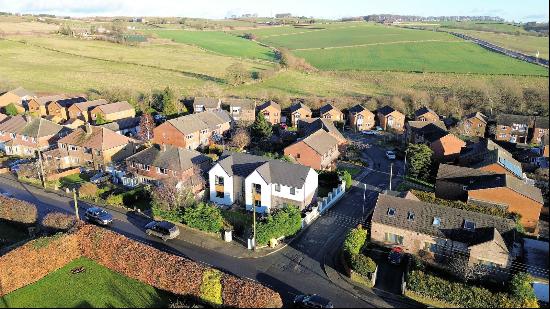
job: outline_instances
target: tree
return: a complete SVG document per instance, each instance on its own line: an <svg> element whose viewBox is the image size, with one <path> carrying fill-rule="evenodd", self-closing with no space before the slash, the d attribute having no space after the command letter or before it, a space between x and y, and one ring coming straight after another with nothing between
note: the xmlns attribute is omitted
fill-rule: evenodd
<svg viewBox="0 0 550 309"><path fill-rule="evenodd" d="M166 116L170 116L178 114L180 110L178 106L179 104L175 95L173 91L170 87L166 87L164 90L160 91L157 90L152 93L151 106L158 111L160 111Z"/></svg>
<svg viewBox="0 0 550 309"><path fill-rule="evenodd" d="M195 197L192 191L185 188L178 188L179 183L177 179L171 177L166 179L158 186L153 189L151 195L153 204L156 208L167 212L178 211L195 204Z"/></svg>
<svg viewBox="0 0 550 309"><path fill-rule="evenodd" d="M5 113L9 116L16 116L20 113L19 112L15 104L13 103L11 103L4 107L5 111Z"/></svg>
<svg viewBox="0 0 550 309"><path fill-rule="evenodd" d="M138 137L143 141L150 141L154 136L154 131L155 125L153 117L150 114L144 113L141 117L140 119Z"/></svg>
<svg viewBox="0 0 550 309"><path fill-rule="evenodd" d="M226 79L229 84L233 86L236 86L242 84L246 81L248 74L247 70L246 69L243 65L242 63L234 63L226 69Z"/></svg>
<svg viewBox="0 0 550 309"><path fill-rule="evenodd" d="M488 274L488 269L486 266L479 264L469 265L469 258L467 254L455 253L448 261L448 267L452 273L456 275L459 279L465 282L480 280Z"/></svg>
<svg viewBox="0 0 550 309"><path fill-rule="evenodd" d="M512 296L521 303L526 308L538 308L538 304L536 295L532 286L532 279L530 275L524 272L519 272L513 276L510 282L510 292Z"/></svg>
<svg viewBox="0 0 550 309"><path fill-rule="evenodd" d="M258 114L255 121L252 126L252 133L254 137L257 141L268 141L271 137L273 133L272 131L272 127L271 122L270 124L262 113L258 113Z"/></svg>
<svg viewBox="0 0 550 309"><path fill-rule="evenodd" d="M410 177L427 181L429 181L431 176L432 158L433 152L427 145L421 144L410 144L407 149L407 173Z"/></svg>
<svg viewBox="0 0 550 309"><path fill-rule="evenodd" d="M107 123L107 120L104 118L103 114L99 113L100 114L97 114L95 122L96 125L102 125Z"/></svg>
<svg viewBox="0 0 550 309"><path fill-rule="evenodd" d="M249 146L249 145L251 141L251 137L247 129L241 127L236 130L234 134L230 143L230 146L237 148L241 150Z"/></svg>

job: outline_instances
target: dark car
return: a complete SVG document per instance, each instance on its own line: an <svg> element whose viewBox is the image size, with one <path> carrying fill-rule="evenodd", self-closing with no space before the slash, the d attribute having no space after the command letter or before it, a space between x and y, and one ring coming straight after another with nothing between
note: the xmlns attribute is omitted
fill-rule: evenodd
<svg viewBox="0 0 550 309"><path fill-rule="evenodd" d="M159 237L164 241L175 238L179 236L180 232L178 227L172 223L164 221L152 221L145 226L146 232L147 235Z"/></svg>
<svg viewBox="0 0 550 309"><path fill-rule="evenodd" d="M402 248L398 247L394 247L390 252L388 256L388 259L390 263L396 265L400 265L402 262L404 256L404 252Z"/></svg>
<svg viewBox="0 0 550 309"><path fill-rule="evenodd" d="M93 207L88 209L87 209L84 216L86 220L100 225L107 225L112 223L113 219L112 215L110 214L106 211L101 208L97 207Z"/></svg>
<svg viewBox="0 0 550 309"><path fill-rule="evenodd" d="M301 295L297 296L294 300L294 304L296 307L303 308L334 308L334 307L330 300L314 294L312 295Z"/></svg>

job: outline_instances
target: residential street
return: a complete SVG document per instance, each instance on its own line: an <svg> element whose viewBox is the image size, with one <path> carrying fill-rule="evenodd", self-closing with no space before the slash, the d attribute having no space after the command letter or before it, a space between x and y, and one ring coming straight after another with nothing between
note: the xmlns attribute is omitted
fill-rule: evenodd
<svg viewBox="0 0 550 309"><path fill-rule="evenodd" d="M305 231L298 236L289 246L270 256L254 259L240 259L226 255L221 252L208 250L186 242L184 232L177 240L163 243L146 236L142 229L148 221L147 217L131 212L111 211L115 220L111 229L132 238L149 244L157 248L193 259L234 274L256 280L280 292L286 305L290 305L295 295L307 293L322 295L331 299L336 307L401 307L414 306L414 303L406 302L400 297L374 289L374 293L363 289L358 290L344 281L327 275L328 271L340 270L336 262L340 246L348 230L360 223L373 211L378 191L388 189L390 161L386 159L383 148L370 144L364 151L364 158L371 161L370 167L359 176L364 178L354 184L354 188L334 207L318 219ZM72 200L52 193L47 193L33 187L0 177L0 188L13 193L15 197L34 203L38 206L40 215L53 211L74 212ZM402 162L394 161L394 173L402 174L403 170ZM80 212L90 206L85 203L79 203ZM372 137L356 136L366 142L371 142ZM396 187L400 181L399 177L394 177L392 186ZM373 170L373 161L381 166Z"/></svg>

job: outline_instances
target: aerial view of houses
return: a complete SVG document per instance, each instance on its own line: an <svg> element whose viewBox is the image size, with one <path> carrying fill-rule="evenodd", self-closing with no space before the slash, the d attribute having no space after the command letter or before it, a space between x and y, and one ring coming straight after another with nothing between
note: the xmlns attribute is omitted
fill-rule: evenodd
<svg viewBox="0 0 550 309"><path fill-rule="evenodd" d="M414 0L381 2L346 0L337 3L307 0L293 3L254 1L101 1L0 1L0 308L545 308L549 307L550 256L549 159L548 2L430 2Z"/></svg>

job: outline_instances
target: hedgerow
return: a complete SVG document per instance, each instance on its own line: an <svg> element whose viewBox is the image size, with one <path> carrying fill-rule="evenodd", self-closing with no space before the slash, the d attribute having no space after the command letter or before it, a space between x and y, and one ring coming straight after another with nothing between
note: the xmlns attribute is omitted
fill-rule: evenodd
<svg viewBox="0 0 550 309"><path fill-rule="evenodd" d="M367 231L360 226L356 228L349 231L344 241L343 248L344 252L349 253L347 254L354 255L359 254L366 241L367 237Z"/></svg>
<svg viewBox="0 0 550 309"><path fill-rule="evenodd" d="M35 205L27 202L5 197L0 195L0 219L26 224L35 224L37 220L37 209Z"/></svg>
<svg viewBox="0 0 550 309"><path fill-rule="evenodd" d="M269 240L293 235L302 229L302 220L300 210L294 206L287 206L268 216L266 220L257 224L256 231L256 238L257 244L262 245L268 244Z"/></svg>
<svg viewBox="0 0 550 309"><path fill-rule="evenodd" d="M213 269L207 269L203 274L203 278L202 283L200 288L201 292L201 299L211 305L218 306L223 304L222 296L221 272Z"/></svg>
<svg viewBox="0 0 550 309"><path fill-rule="evenodd" d="M190 207L185 208L183 216L183 222L190 227L197 229L202 231L215 233L220 231L223 227L224 221L221 212L220 208L213 205L203 203L199 203L198 205Z"/></svg>
<svg viewBox="0 0 550 309"><path fill-rule="evenodd" d="M42 227L48 232L52 232L67 231L71 228L76 224L76 220L75 216L57 212L52 213L48 213L42 220Z"/></svg>

